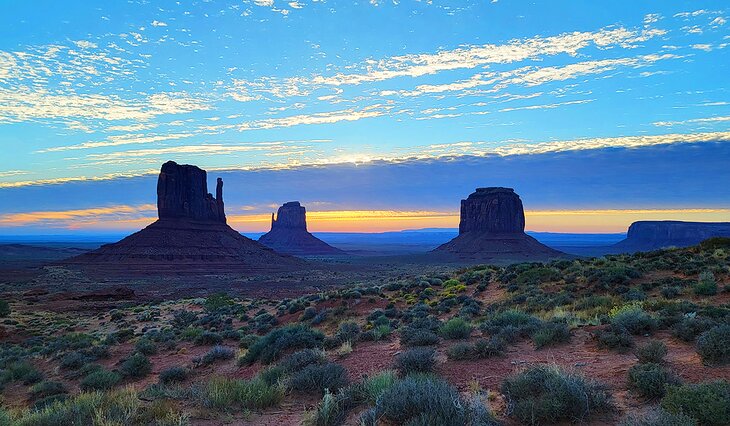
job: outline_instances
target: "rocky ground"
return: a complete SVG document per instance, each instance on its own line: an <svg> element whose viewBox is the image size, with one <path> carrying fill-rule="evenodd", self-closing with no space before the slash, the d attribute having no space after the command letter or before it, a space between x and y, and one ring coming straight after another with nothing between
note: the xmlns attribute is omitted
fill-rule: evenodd
<svg viewBox="0 0 730 426"><path fill-rule="evenodd" d="M78 271L56 266L3 278L0 315L2 405L0 424L62 424L74 416L84 424L321 424L568 424L726 424L730 419L728 393L730 376L730 244L724 241L694 248L606 258L470 268L402 266L356 267L263 276L208 276L143 279L118 278L104 282ZM509 384L518 379L528 380L530 392ZM426 410L432 417L417 417ZM428 401L415 395L432 395Z"/></svg>

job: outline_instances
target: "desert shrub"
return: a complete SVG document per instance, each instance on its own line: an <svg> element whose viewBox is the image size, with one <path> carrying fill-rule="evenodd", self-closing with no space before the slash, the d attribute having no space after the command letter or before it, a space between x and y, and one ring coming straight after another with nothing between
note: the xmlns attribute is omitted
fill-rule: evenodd
<svg viewBox="0 0 730 426"><path fill-rule="evenodd" d="M126 376L134 378L139 378L144 377L151 373L152 369L151 363L147 357L140 353L135 353L123 362L121 368L122 373Z"/></svg>
<svg viewBox="0 0 730 426"><path fill-rule="evenodd" d="M497 314L481 325L482 330L492 335L502 334L507 330L516 337L526 337L533 333L540 325L540 320L534 316L518 310L508 310Z"/></svg>
<svg viewBox="0 0 730 426"><path fill-rule="evenodd" d="M332 426L341 424L344 421L346 412L347 397L342 391L334 395L329 389L325 389L325 392L321 400L316 407L314 411L308 413L303 422L304 426Z"/></svg>
<svg viewBox="0 0 730 426"><path fill-rule="evenodd" d="M395 367L403 377L412 373L428 373L433 371L436 365L435 352L433 349L427 348L413 348L398 355L395 360Z"/></svg>
<svg viewBox="0 0 730 426"><path fill-rule="evenodd" d="M206 310L210 312L214 312L235 305L235 300L228 295L224 293L219 293L208 296L204 301L203 305Z"/></svg>
<svg viewBox="0 0 730 426"><path fill-rule="evenodd" d="M395 384L397 380L397 376L395 372L391 370L387 370L380 372L373 376L367 377L363 380L361 387L363 394L363 399L371 405L375 404L380 395Z"/></svg>
<svg viewBox="0 0 730 426"><path fill-rule="evenodd" d="M471 333L473 328L471 324L467 321L459 317L456 317L451 319L442 325L439 329L439 334L443 337L447 339L465 339L469 337Z"/></svg>
<svg viewBox="0 0 730 426"><path fill-rule="evenodd" d="M709 330L701 334L697 341L697 351L705 362L713 364L722 364L730 362L730 324L716 326Z"/></svg>
<svg viewBox="0 0 730 426"><path fill-rule="evenodd" d="M289 384L291 389L302 392L309 391L315 391L323 393L326 388L334 392L348 385L347 371L341 365L334 363L328 363L324 364L311 364L295 373L290 377Z"/></svg>
<svg viewBox="0 0 730 426"><path fill-rule="evenodd" d="M132 388L126 388L117 391L105 393L96 392L88 393L82 393L71 398L51 403L44 407L26 412L16 419L15 426L42 426L94 424L99 425L134 424L136 418L141 412L141 402Z"/></svg>
<svg viewBox="0 0 730 426"><path fill-rule="evenodd" d="M553 268L545 267L536 267L527 270L519 274L516 279L516 283L523 285L536 285L541 283L557 281L561 279L559 271Z"/></svg>
<svg viewBox="0 0 730 426"><path fill-rule="evenodd" d="M100 390L109 390L118 384L121 380L121 376L119 373L102 369L98 369L91 372L82 379L80 383L81 389L87 391Z"/></svg>
<svg viewBox="0 0 730 426"><path fill-rule="evenodd" d="M157 353L157 347L153 341L145 338L138 341L135 347L137 351L145 355L152 355Z"/></svg>
<svg viewBox="0 0 730 426"><path fill-rule="evenodd" d="M416 424L462 425L466 423L465 409L459 404L454 403L460 399L457 391L452 387L442 380L417 377L410 377L396 383L384 392L378 400L375 409L378 416L395 424ZM429 416L428 420L420 417L425 414Z"/></svg>
<svg viewBox="0 0 730 426"><path fill-rule="evenodd" d="M186 310L178 310L173 313L173 318L172 322L175 327L182 329L187 327L191 325L198 319L197 315L193 312Z"/></svg>
<svg viewBox="0 0 730 426"><path fill-rule="evenodd" d="M283 352L289 349L298 349L320 347L324 339L324 335L320 332L312 329L303 325L288 325L274 330L257 340L249 349L242 359L243 363L250 364L258 360L265 364L269 364L279 358Z"/></svg>
<svg viewBox="0 0 730 426"><path fill-rule="evenodd" d="M188 375L188 370L182 367L171 367L160 372L159 378L160 383L164 384L168 384L182 382L187 379Z"/></svg>
<svg viewBox="0 0 730 426"><path fill-rule="evenodd" d="M649 363L662 364L664 361L664 357L667 355L668 351L666 344L659 340L651 340L643 345L636 348L634 353L640 363Z"/></svg>
<svg viewBox="0 0 730 426"><path fill-rule="evenodd" d="M340 324L336 333L336 337L340 342L349 341L353 342L357 341L361 333L361 327L356 323L351 321L347 321Z"/></svg>
<svg viewBox="0 0 730 426"><path fill-rule="evenodd" d="M482 359L497 356L502 354L506 347L506 343L500 337L493 337L488 339L480 339L472 344L468 343L458 343L454 345L447 350L447 355L450 360L467 360Z"/></svg>
<svg viewBox="0 0 730 426"><path fill-rule="evenodd" d="M5 383L13 381L19 381L25 384L31 384L36 383L42 380L42 373L38 370L30 363L26 361L15 361L7 365L0 374L0 386Z"/></svg>
<svg viewBox="0 0 730 426"><path fill-rule="evenodd" d="M235 355L234 350L228 347L224 346L219 346L217 345L205 354L199 362L203 365L207 365L212 364L218 361L232 359Z"/></svg>
<svg viewBox="0 0 730 426"><path fill-rule="evenodd" d="M718 286L713 273L709 271L704 271L699 275L698 282L694 285L693 289L695 294L708 296L717 294L718 290Z"/></svg>
<svg viewBox="0 0 730 426"><path fill-rule="evenodd" d="M667 384L675 384L678 382L672 373L662 366L654 363L646 363L632 366L629 370L628 374L630 386L641 395L648 398L653 398L660 397L664 395Z"/></svg>
<svg viewBox="0 0 730 426"><path fill-rule="evenodd" d="M680 287L674 286L665 286L661 288L660 293L662 296L668 299L672 299L678 297L682 292Z"/></svg>
<svg viewBox="0 0 730 426"><path fill-rule="evenodd" d="M649 412L643 416L631 415L620 422L619 426L697 426L697 421L691 417L681 413L674 414L660 408Z"/></svg>
<svg viewBox="0 0 730 426"><path fill-rule="evenodd" d="M38 399L45 398L56 395L64 394L68 393L68 391L63 383L59 382L51 381L44 381L37 383L31 387L29 392L31 399Z"/></svg>
<svg viewBox="0 0 730 426"><path fill-rule="evenodd" d="M672 334L676 337L684 341L689 342L694 341L699 335L717 325L717 322L709 318L692 314L684 316L681 321L675 324L672 330Z"/></svg>
<svg viewBox="0 0 730 426"><path fill-rule="evenodd" d="M590 381L579 375L567 372L553 366L540 366L530 368L515 375L506 378L502 385L502 392L506 397L509 413L523 423L532 424L556 423L565 420L575 422L581 422L593 414L609 410L612 406L610 396L603 385Z"/></svg>
<svg viewBox="0 0 730 426"><path fill-rule="evenodd" d="M687 384L679 386L668 386L666 394L661 402L661 406L670 413L677 414L682 413L696 419L700 425L717 426L730 424L730 383L724 379L712 382L696 384Z"/></svg>
<svg viewBox="0 0 730 426"><path fill-rule="evenodd" d="M657 328L658 324L657 320L650 315L638 304L630 304L611 311L610 315L611 319L611 324L615 327L622 328L635 335L646 334L650 333Z"/></svg>
<svg viewBox="0 0 730 426"><path fill-rule="evenodd" d="M542 324L532 335L532 339L533 343L537 349L547 346L568 342L570 339L570 331L566 323L550 321Z"/></svg>
<svg viewBox="0 0 730 426"><path fill-rule="evenodd" d="M287 373L298 371L312 364L324 364L327 360L325 353L321 350L317 349L303 349L305 350L298 351L288 356L279 362L278 366L282 368Z"/></svg>
<svg viewBox="0 0 730 426"><path fill-rule="evenodd" d="M211 345L217 345L223 342L223 339L221 335L217 333L208 331L204 331L198 336L194 340L194 344L204 346Z"/></svg>
<svg viewBox="0 0 730 426"><path fill-rule="evenodd" d="M10 305L6 300L0 299L0 317L8 317L11 313L11 309Z"/></svg>
<svg viewBox="0 0 730 426"><path fill-rule="evenodd" d="M618 350L622 352L627 350L632 347L633 343L631 335L624 329L609 325L608 327L596 331L593 335L600 347Z"/></svg>
<svg viewBox="0 0 730 426"><path fill-rule="evenodd" d="M75 370L80 368L89 362L89 358L83 353L78 351L68 353L61 358L60 365L62 368Z"/></svg>
<svg viewBox="0 0 730 426"><path fill-rule="evenodd" d="M237 408L250 409L260 409L270 407L278 404L284 398L284 388L277 384L272 385L267 383L259 378L255 378L251 380L240 380L221 377L214 377L205 384L198 392L199 397L205 406L211 408L221 410L228 410Z"/></svg>
<svg viewBox="0 0 730 426"><path fill-rule="evenodd" d="M312 307L306 307L300 317L300 321L307 321L312 319L317 315L317 311L316 308Z"/></svg>
<svg viewBox="0 0 730 426"><path fill-rule="evenodd" d="M400 341L402 345L409 346L429 346L438 344L439 340L438 335L429 329L408 327L402 327L400 334Z"/></svg>

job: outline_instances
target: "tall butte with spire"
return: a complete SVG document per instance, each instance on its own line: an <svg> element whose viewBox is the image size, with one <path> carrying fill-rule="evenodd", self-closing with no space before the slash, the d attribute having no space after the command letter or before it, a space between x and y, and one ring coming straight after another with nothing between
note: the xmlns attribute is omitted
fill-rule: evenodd
<svg viewBox="0 0 730 426"><path fill-rule="evenodd" d="M215 197L207 191L207 172L193 165L180 165L170 160L162 165L157 184L157 200L158 220L141 230L113 244L107 244L98 249L71 259L67 263L141 272L147 271L164 272L251 272L298 268L303 266L304 262L291 256L279 254L255 241L245 237L227 225L223 199L223 182L221 178L217 179Z"/></svg>
<svg viewBox="0 0 730 426"><path fill-rule="evenodd" d="M271 221L271 230L259 238L259 242L281 253L296 255L340 255L345 253L341 250L331 246L308 232L306 221L306 210L297 200L283 204L278 210L276 217L272 212Z"/></svg>
<svg viewBox="0 0 730 426"><path fill-rule="evenodd" d="M451 255L458 258L485 261L537 261L555 259L566 255L544 245L525 233L525 219L522 201L512 188L494 187L486 188L478 188L464 200L461 200L459 235L450 241L438 247L434 252Z"/></svg>

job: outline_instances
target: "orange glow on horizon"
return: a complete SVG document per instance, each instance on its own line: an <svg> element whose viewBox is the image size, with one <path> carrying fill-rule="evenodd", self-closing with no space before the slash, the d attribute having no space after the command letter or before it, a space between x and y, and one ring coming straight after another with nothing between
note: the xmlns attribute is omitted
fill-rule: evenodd
<svg viewBox="0 0 730 426"><path fill-rule="evenodd" d="M640 220L681 220L707 222L730 221L730 209L699 209L653 209L554 210L526 211L527 230L540 232L607 233L625 232L632 222ZM84 209L15 213L0 215L0 228L8 231L14 228L33 226L53 229L113 231L135 231L156 220L156 207L153 203L135 206L124 205ZM335 211L312 211L307 213L308 229L313 232L381 232L425 228L458 228L459 216L454 212L374 210L339 210ZM228 222L233 228L243 232L265 232L269 230L271 214L228 214Z"/></svg>

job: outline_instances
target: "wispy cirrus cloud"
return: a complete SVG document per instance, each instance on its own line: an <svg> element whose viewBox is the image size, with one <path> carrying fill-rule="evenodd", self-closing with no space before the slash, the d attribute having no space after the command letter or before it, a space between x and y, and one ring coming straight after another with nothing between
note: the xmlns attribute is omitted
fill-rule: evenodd
<svg viewBox="0 0 730 426"><path fill-rule="evenodd" d="M730 116L718 116L714 117L697 118L679 121L660 121L652 123L655 126L665 127L669 127L688 124L697 124L712 123L725 122L730 121Z"/></svg>

